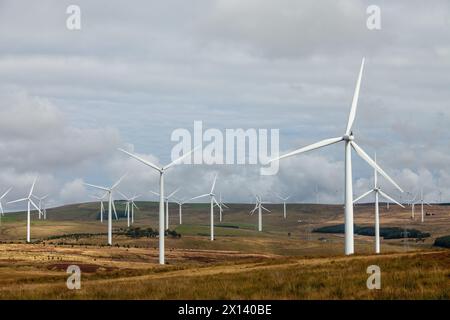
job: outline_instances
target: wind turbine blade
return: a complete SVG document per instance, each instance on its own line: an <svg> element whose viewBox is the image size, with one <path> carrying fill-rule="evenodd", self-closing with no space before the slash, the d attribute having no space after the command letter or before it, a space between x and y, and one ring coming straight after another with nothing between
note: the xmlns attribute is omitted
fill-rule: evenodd
<svg viewBox="0 0 450 320"><path fill-rule="evenodd" d="M359 147L354 141L350 141L352 146L361 158L362 158L371 166L375 169L390 182L399 190L403 193L403 191L394 180L385 173L383 169L376 164L364 151L361 147Z"/></svg>
<svg viewBox="0 0 450 320"><path fill-rule="evenodd" d="M125 200L129 200L127 196L122 193L121 191L117 190L115 191L120 194Z"/></svg>
<svg viewBox="0 0 450 320"><path fill-rule="evenodd" d="M91 184L86 183L82 183L87 186L88 186L102 190L109 192L110 190L107 188Z"/></svg>
<svg viewBox="0 0 450 320"><path fill-rule="evenodd" d="M21 202L29 199L27 198L22 198L20 199L8 202L6 203L9 204Z"/></svg>
<svg viewBox="0 0 450 320"><path fill-rule="evenodd" d="M0 200L4 198L12 189L12 187L10 187L0 198Z"/></svg>
<svg viewBox="0 0 450 320"><path fill-rule="evenodd" d="M168 200L170 198L178 192L180 188L178 188L166 197Z"/></svg>
<svg viewBox="0 0 450 320"><path fill-rule="evenodd" d="M191 154L196 150L202 146L200 145L198 146L195 147L195 148L188 152L184 154L180 157L173 161L171 163L164 167L162 168L165 170L171 167L187 157Z"/></svg>
<svg viewBox="0 0 450 320"><path fill-rule="evenodd" d="M202 194L204 195L197 196L192 198L187 201L190 201L196 199L197 199L211 195L209 194Z"/></svg>
<svg viewBox="0 0 450 320"><path fill-rule="evenodd" d="M348 121L346 131L346 135L349 135L351 131L352 126L355 119L357 107L359 96L361 81L364 67L365 59L363 57L362 61L357 81L353 98L351 107Z"/></svg>
<svg viewBox="0 0 450 320"><path fill-rule="evenodd" d="M256 207L252 210L250 212L251 216L258 208L258 206L254 206Z"/></svg>
<svg viewBox="0 0 450 320"><path fill-rule="evenodd" d="M268 212L272 212L266 208L265 207L261 205L261 208L266 211Z"/></svg>
<svg viewBox="0 0 450 320"><path fill-rule="evenodd" d="M216 183L217 179L217 174L216 174L212 185L211 192L209 193L213 193Z"/></svg>
<svg viewBox="0 0 450 320"><path fill-rule="evenodd" d="M115 204L113 199L112 202L112 206L115 216L116 220L118 220L118 215L117 214Z"/></svg>
<svg viewBox="0 0 450 320"><path fill-rule="evenodd" d="M140 210L138 206L133 202L132 201L132 205L137 209Z"/></svg>
<svg viewBox="0 0 450 320"><path fill-rule="evenodd" d="M121 177L120 178L111 188L111 190L112 190L117 187L120 183L127 175L127 173L125 174Z"/></svg>
<svg viewBox="0 0 450 320"><path fill-rule="evenodd" d="M288 153L284 155L270 160L269 163L278 160L292 156L309 151L316 149L336 143L341 141L344 139L341 137L335 137L337 138L332 138L323 140L313 144L307 146L296 150L292 152Z"/></svg>
<svg viewBox="0 0 450 320"><path fill-rule="evenodd" d="M131 157L145 164L146 165L151 167L160 172L162 171L162 168L161 168L150 162L149 161L142 158L136 155L124 150L120 148L118 150L124 153L125 153Z"/></svg>
<svg viewBox="0 0 450 320"><path fill-rule="evenodd" d="M381 195L385 198L395 203L403 208L405 208L404 206L389 196L380 190L379 191L380 195Z"/></svg>
<svg viewBox="0 0 450 320"><path fill-rule="evenodd" d="M354 200L353 199L353 203L355 203L361 199L365 197L374 191L373 189L371 190L370 190L357 198Z"/></svg>
<svg viewBox="0 0 450 320"><path fill-rule="evenodd" d="M426 202L424 202L425 204L431 207L432 205L430 203Z"/></svg>
<svg viewBox="0 0 450 320"><path fill-rule="evenodd" d="M221 205L222 206L228 209L230 208L225 204L222 202Z"/></svg>
<svg viewBox="0 0 450 320"><path fill-rule="evenodd" d="M133 200L137 199L137 198L141 197L140 193L139 195L136 195L131 198Z"/></svg>
<svg viewBox="0 0 450 320"><path fill-rule="evenodd" d="M31 197L32 194L34 189L35 184L37 180L37 178L36 176L31 187L28 197Z"/></svg>
<svg viewBox="0 0 450 320"><path fill-rule="evenodd" d="M37 209L39 213L41 213L41 209L35 204L33 200L32 201L30 197L29 199L30 203L36 208L36 211Z"/></svg>
<svg viewBox="0 0 450 320"><path fill-rule="evenodd" d="M157 196L161 195L160 194L156 192L152 191L149 192Z"/></svg>
<svg viewBox="0 0 450 320"><path fill-rule="evenodd" d="M216 205L220 208L221 208L221 206L217 201L215 197L213 197L213 200Z"/></svg>

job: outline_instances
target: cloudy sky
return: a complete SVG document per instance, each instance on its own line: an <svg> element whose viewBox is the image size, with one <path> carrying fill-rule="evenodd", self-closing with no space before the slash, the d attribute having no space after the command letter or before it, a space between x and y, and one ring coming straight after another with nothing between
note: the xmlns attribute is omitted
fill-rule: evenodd
<svg viewBox="0 0 450 320"><path fill-rule="evenodd" d="M447 0L435 1L431 4L423 1L274 0L110 1L42 1L0 0L0 192L12 186L10 200L25 194L35 176L39 174L36 195L49 193L53 205L87 200L96 191L83 187L83 181L108 186L124 173L129 172L120 189L127 194L143 193L150 200L149 190L158 188L158 174L117 151L120 146L134 151L160 164L169 163L174 144L170 134L179 127L193 131L193 121L202 120L205 128L280 129L280 148L282 153L322 139L343 135L361 58L367 57L354 133L359 143L370 155L376 153L380 164L405 190L414 193L423 186L427 201L445 200L450 202L450 4ZM283 161L276 176L260 177L258 166L229 165L223 166L178 166L167 174L167 190L181 186L180 197L191 197L208 191L214 174L219 173L218 189L227 201L251 201L251 193L260 193L270 201L274 192L292 195L295 201L316 201L316 189L321 202L343 202L343 144L338 145ZM363 193L371 185L372 169L354 154L354 193ZM81 9L81 30L71 31L66 28L67 6L77 4ZM381 8L381 30L369 30L366 25L368 6L374 4ZM382 186L398 197L386 181L381 180Z"/></svg>

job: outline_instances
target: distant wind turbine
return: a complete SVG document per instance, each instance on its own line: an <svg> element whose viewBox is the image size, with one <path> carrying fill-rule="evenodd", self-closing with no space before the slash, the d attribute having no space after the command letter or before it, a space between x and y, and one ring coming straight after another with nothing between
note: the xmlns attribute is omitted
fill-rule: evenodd
<svg viewBox="0 0 450 320"><path fill-rule="evenodd" d="M118 219L117 214L115 208L113 197L113 192L115 188L119 185L124 178L125 178L126 174L125 174L109 188L107 187L99 186L91 184L85 183L84 184L91 187L105 191L108 195L108 245L112 245L112 210L113 208L116 216L116 219Z"/></svg>
<svg viewBox="0 0 450 320"><path fill-rule="evenodd" d="M10 187L0 198L0 211L1 209L0 216L0 224L1 226L1 221L3 215L4 217L4 211L2 203L3 200L6 196L12 189L12 187Z"/></svg>
<svg viewBox="0 0 450 320"><path fill-rule="evenodd" d="M160 167L136 155L122 149L118 150L122 152L152 168L159 172L160 176L160 190L159 194L160 198L159 205L159 264L165 264L165 244L164 239L165 235L164 214L164 174L168 169L177 164L183 159L187 157L194 151L200 147L199 145L192 150L186 153L166 166L164 167Z"/></svg>
<svg viewBox="0 0 450 320"><path fill-rule="evenodd" d="M404 208L404 206L392 198L382 191L378 184L377 171L378 170L374 170L374 187L370 190L354 200L354 203L374 192L375 197L375 251L378 255L380 252L380 230L379 209L379 197L380 195L384 198L391 201ZM376 160L376 154L375 156L375 162Z"/></svg>
<svg viewBox="0 0 450 320"><path fill-rule="evenodd" d="M179 206L179 225L182 225L182 207L184 203L185 205L185 201L183 200L174 198L174 200Z"/></svg>
<svg viewBox="0 0 450 320"><path fill-rule="evenodd" d="M419 199L414 203L412 204L414 209L414 204L416 204L420 203L421 205L421 221L423 224L424 220L424 204L425 204L431 207L431 204L430 204L424 200L423 189L424 188L421 188L420 195L420 199Z"/></svg>
<svg viewBox="0 0 450 320"><path fill-rule="evenodd" d="M100 201L100 220L102 224L103 222L104 208L104 204L103 202L105 198L108 194L108 192L105 192L103 196L93 195L89 196L92 198L96 199Z"/></svg>
<svg viewBox="0 0 450 320"><path fill-rule="evenodd" d="M257 209L258 211L258 231L261 232L262 230L262 210L264 210L268 212L272 212L262 205L263 204L268 202L262 202L262 200L260 196L255 196L256 200L256 204L254 209L251 212L250 210L250 215L253 215Z"/></svg>
<svg viewBox="0 0 450 320"><path fill-rule="evenodd" d="M219 206L218 205L219 209L219 221L222 222L223 218L223 208L225 208L229 209L229 208L224 202L223 204L221 192L219 195L219 202L218 200ZM216 204L213 206L217 206Z"/></svg>
<svg viewBox="0 0 450 320"><path fill-rule="evenodd" d="M189 201L209 196L210 198L210 240L213 241L214 239L214 203L220 208L221 206L217 201L215 197L214 191L217 179L217 174L216 174L214 179L210 193L200 195L189 199Z"/></svg>
<svg viewBox="0 0 450 320"><path fill-rule="evenodd" d="M281 196L277 194L276 195L279 199L283 201L283 217L285 220L287 216L286 213L286 201L292 196L284 197Z"/></svg>
<svg viewBox="0 0 450 320"><path fill-rule="evenodd" d="M339 137L327 139L318 142L273 159L270 162L276 161L288 157L344 141L345 145L345 254L349 255L354 253L354 232L353 209L353 197L352 176L351 153L351 147L355 150L358 155L362 158L402 192L404 192L367 154L363 149L356 144L352 129L356 114L362 75L364 67L364 59L363 57L357 81L352 103L346 129L344 135Z"/></svg>
<svg viewBox="0 0 450 320"><path fill-rule="evenodd" d="M42 197L38 197L33 195L33 196L37 201L38 199L38 204L40 211L41 212L42 212L43 218L45 221L46 219L46 211L45 200L48 196L48 194ZM41 219L41 214L40 212L39 215L39 219Z"/></svg>
<svg viewBox="0 0 450 320"><path fill-rule="evenodd" d="M8 204L21 202L23 201L27 201L27 238L26 242L29 243L31 242L31 235L30 237L31 232L30 231L31 217L30 215L31 205L37 209L40 215L42 213L41 212L40 208L36 205L32 199L34 187L36 183L37 179L37 176L34 180L29 193L27 197L12 201L8 202Z"/></svg>
<svg viewBox="0 0 450 320"><path fill-rule="evenodd" d="M169 202L172 197L178 192L180 188L177 188L176 190L171 193L167 196L165 196L165 229L168 230L169 228ZM160 196L160 194L156 192L152 191L149 191L152 193L157 196Z"/></svg>
<svg viewBox="0 0 450 320"><path fill-rule="evenodd" d="M140 195L136 195L132 197L128 197L123 193L118 190L117 191L125 200L126 205L125 206L125 210L127 217L127 223L128 229L130 226L130 217L131 219L131 224L135 223L134 222L134 208L138 209L137 205L135 204L134 200L141 196Z"/></svg>

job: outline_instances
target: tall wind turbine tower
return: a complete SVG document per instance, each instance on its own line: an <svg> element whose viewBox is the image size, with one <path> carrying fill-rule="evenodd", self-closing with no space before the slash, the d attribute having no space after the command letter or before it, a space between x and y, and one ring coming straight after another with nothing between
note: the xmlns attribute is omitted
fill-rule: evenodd
<svg viewBox="0 0 450 320"><path fill-rule="evenodd" d="M343 136L323 140L305 147L299 149L279 157L270 160L270 162L275 161L309 151L330 145L340 142L344 142L345 152L345 235L345 254L349 255L354 253L354 232L353 209L353 196L352 175L351 152L352 147L356 152L356 153L401 191L403 191L367 154L355 141L355 139L352 128L356 115L357 106L361 82L364 66L364 58L363 58L356 85L346 129Z"/></svg>
<svg viewBox="0 0 450 320"><path fill-rule="evenodd" d="M149 161L142 158L136 155L122 149L118 150L124 153L159 172L160 178L160 190L159 194L160 198L159 205L159 264L165 264L165 242L164 203L164 174L168 169L177 164L182 160L187 157L193 152L201 146L197 146L192 150L186 153L166 166L161 167L154 164Z"/></svg>
<svg viewBox="0 0 450 320"><path fill-rule="evenodd" d="M370 190L354 200L355 203L361 199L367 196L373 192L375 196L375 251L378 255L380 252L380 228L379 207L379 196L381 196L389 201L389 200L395 203L404 208L404 206L392 198L382 191L379 185L378 186L377 170L374 170L374 188ZM375 156L375 162L376 160L376 154Z"/></svg>
<svg viewBox="0 0 450 320"><path fill-rule="evenodd" d="M29 243L31 242L31 232L30 228L31 222L31 216L30 212L31 210L31 206L32 206L37 210L40 215L41 211L39 207L35 204L33 200L32 201L34 187L36 183L37 179L37 176L34 180L29 193L27 197L12 201L8 202L8 204L20 202L25 201L27 201L27 237L26 242Z"/></svg>
<svg viewBox="0 0 450 320"><path fill-rule="evenodd" d="M91 187L105 191L108 195L108 245L112 246L112 208L116 214L116 220L117 218L117 214L115 208L113 197L113 192L115 189L121 182L126 175L127 174L125 174L109 188L107 187L99 186L91 184L85 183L84 184Z"/></svg>

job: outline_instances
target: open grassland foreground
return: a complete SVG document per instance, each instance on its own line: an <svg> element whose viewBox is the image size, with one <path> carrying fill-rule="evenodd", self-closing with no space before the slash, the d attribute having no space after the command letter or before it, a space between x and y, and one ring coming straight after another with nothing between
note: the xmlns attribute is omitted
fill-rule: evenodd
<svg viewBox="0 0 450 320"><path fill-rule="evenodd" d="M219 251L175 249L168 254L168 259L177 263L161 266L156 263L157 249L115 247L109 248L93 246L84 247L13 244L1 244L0 249L0 299L7 299L450 299L450 251L444 250L384 254L377 256L358 255L347 257L338 256L328 257L291 257L272 255L249 254L230 251ZM70 264L77 264L82 270L80 290L69 290L66 286L67 275L66 270ZM369 290L366 286L368 266L376 264L381 268L381 290Z"/></svg>

